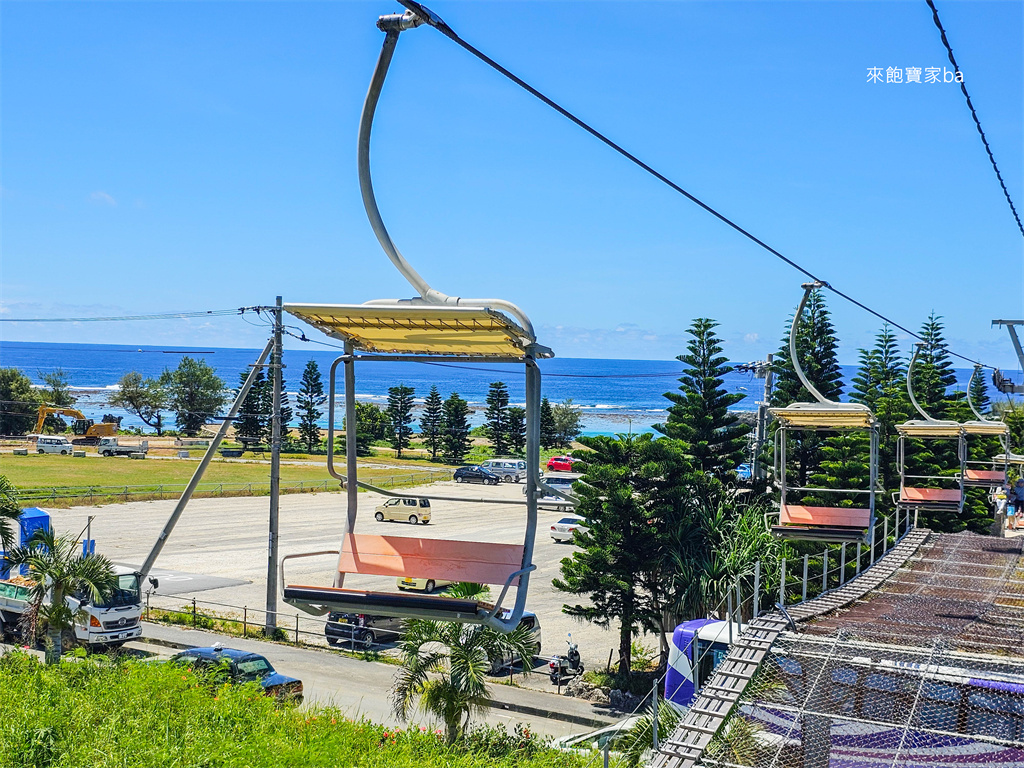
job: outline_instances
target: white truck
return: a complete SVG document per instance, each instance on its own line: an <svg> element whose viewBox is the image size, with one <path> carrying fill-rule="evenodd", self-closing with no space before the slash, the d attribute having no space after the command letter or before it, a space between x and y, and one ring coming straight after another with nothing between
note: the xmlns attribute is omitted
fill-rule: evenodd
<svg viewBox="0 0 1024 768"><path fill-rule="evenodd" d="M139 637L143 633L140 624L142 609L138 574L132 569L122 566L113 566L118 578L117 587L104 599L94 603L88 596L79 595L66 597L68 606L74 611L82 611L76 621L74 629L76 640L91 649L119 647L129 640ZM32 583L24 577L15 576L0 580L0 636L17 637L20 633L20 620L29 606L29 591Z"/></svg>
<svg viewBox="0 0 1024 768"><path fill-rule="evenodd" d="M100 455L105 457L114 456L130 456L133 454L140 454L145 455L149 450L148 441L144 440L139 443L129 445L119 444L117 437L104 437L100 439L97 450Z"/></svg>

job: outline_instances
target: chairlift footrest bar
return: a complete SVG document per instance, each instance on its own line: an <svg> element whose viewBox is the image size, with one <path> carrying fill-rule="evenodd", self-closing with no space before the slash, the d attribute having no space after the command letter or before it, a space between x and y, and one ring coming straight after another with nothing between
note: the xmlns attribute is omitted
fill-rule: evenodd
<svg viewBox="0 0 1024 768"><path fill-rule="evenodd" d="M797 540L820 541L842 543L868 542L869 534L861 529L855 529L839 527L811 526L778 525L772 527L772 533L779 538Z"/></svg>
<svg viewBox="0 0 1024 768"><path fill-rule="evenodd" d="M478 620L481 614L488 612L493 606L470 600L451 598L439 596L402 594L322 587L288 586L282 591L285 602L295 605L318 606L333 611L354 612L389 616L466 622Z"/></svg>

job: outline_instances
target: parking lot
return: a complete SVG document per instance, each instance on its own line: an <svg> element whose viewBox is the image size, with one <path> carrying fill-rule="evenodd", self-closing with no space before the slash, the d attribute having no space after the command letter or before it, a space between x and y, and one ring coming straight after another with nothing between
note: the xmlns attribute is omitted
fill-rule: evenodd
<svg viewBox="0 0 1024 768"><path fill-rule="evenodd" d="M266 597L268 496L192 500L155 565L162 583L152 605L177 608L197 598L200 610L242 614L242 607L248 607L248 621L260 625ZM464 502L433 501L429 525L374 521L373 509L385 499L377 493L359 493L358 533L521 544L525 528L525 506L483 503L471 499L484 497L523 500L523 484L467 485L446 481L429 486L431 492L468 499ZM606 665L610 649L617 646L617 625L608 630L571 620L560 609L572 596L556 591L550 581L559 574L559 561L571 553L572 545L552 542L549 526L565 515L553 510L540 510L534 561L538 567L531 580L528 607L540 617L543 635L542 655L563 652L567 633L571 631L588 669ZM78 536L85 527L88 515L94 515L91 531L98 551L115 562L139 566L144 560L175 505L169 500L50 510L56 530ZM338 549L346 501L344 493L286 495L280 498L280 555ZM290 583L331 585L336 560L328 556L288 562L287 579ZM345 587L394 590L394 579L348 575ZM279 601L280 625L294 628L296 610ZM314 618L301 614L301 629L317 633Z"/></svg>

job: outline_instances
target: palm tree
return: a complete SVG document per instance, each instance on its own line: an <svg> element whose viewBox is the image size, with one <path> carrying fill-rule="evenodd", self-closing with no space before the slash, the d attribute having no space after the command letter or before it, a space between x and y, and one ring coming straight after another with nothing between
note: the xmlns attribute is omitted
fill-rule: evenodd
<svg viewBox="0 0 1024 768"><path fill-rule="evenodd" d="M486 626L439 621L414 619L406 622L405 635L399 646L403 662L392 689L392 701L395 714L402 720L407 720L417 701L420 708L445 722L447 743L453 743L464 733L470 717L483 709L487 700L487 673L492 669L492 660L520 657L524 659L531 659L536 649L530 630L522 625L506 634ZM488 591L484 585L461 583L450 587L446 595L457 598L482 599Z"/></svg>
<svg viewBox="0 0 1024 768"><path fill-rule="evenodd" d="M7 551L14 547L17 540L15 525L21 514L16 487L10 482L6 476L0 475L0 549Z"/></svg>
<svg viewBox="0 0 1024 768"><path fill-rule="evenodd" d="M7 559L12 566L28 565L31 582L29 615L32 625L28 629L28 635L35 636L41 621L46 631L46 664L56 663L62 656L62 633L73 631L75 619L84 611L70 606L66 598L84 594L96 601L117 587L117 577L109 560L104 556L92 554L82 555L77 549L78 542L71 536L57 536L50 527L37 531L25 547L17 547L8 553Z"/></svg>

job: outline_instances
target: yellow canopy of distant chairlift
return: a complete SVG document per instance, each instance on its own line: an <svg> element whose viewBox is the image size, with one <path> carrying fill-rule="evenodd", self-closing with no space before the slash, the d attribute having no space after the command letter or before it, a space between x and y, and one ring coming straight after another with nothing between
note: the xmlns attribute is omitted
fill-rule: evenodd
<svg viewBox="0 0 1024 768"><path fill-rule="evenodd" d="M927 420L912 420L895 426L898 433L906 437L917 438L959 438L962 433L962 426L959 422L953 421Z"/></svg>
<svg viewBox="0 0 1024 768"><path fill-rule="evenodd" d="M965 433L969 435L990 435L997 436L1008 435L1009 429L1007 425L1000 421L978 420L963 422L962 427Z"/></svg>
<svg viewBox="0 0 1024 768"><path fill-rule="evenodd" d="M523 359L533 342L528 333L500 312L484 308L414 304L380 305L314 305L284 304L285 310L334 338L350 342L359 350L380 353L424 354L512 358ZM533 347L534 357L547 357L545 348Z"/></svg>
<svg viewBox="0 0 1024 768"><path fill-rule="evenodd" d="M875 416L866 405L851 403L814 403L798 402L783 408L774 408L769 410L776 420L788 427L798 429L847 430L873 428L877 423Z"/></svg>

